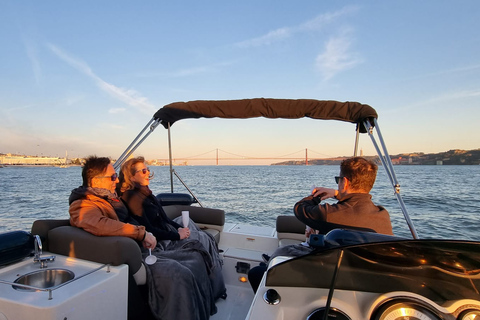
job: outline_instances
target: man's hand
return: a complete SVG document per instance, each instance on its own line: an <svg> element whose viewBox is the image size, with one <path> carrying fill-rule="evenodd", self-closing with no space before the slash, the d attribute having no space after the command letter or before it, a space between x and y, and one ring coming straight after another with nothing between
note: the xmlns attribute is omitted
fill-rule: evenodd
<svg viewBox="0 0 480 320"><path fill-rule="evenodd" d="M308 226L306 226L305 232L305 236L307 240L309 238L311 234L316 234L316 230L315 230Z"/></svg>
<svg viewBox="0 0 480 320"><path fill-rule="evenodd" d="M155 237L152 233L148 232L147 232L145 236L145 238L142 243L144 247L144 248L148 249L152 249L156 247L157 241Z"/></svg>
<svg viewBox="0 0 480 320"><path fill-rule="evenodd" d="M189 237L190 235L190 231L188 227L184 228L178 228L178 232L180 235L180 239L185 239Z"/></svg>
<svg viewBox="0 0 480 320"><path fill-rule="evenodd" d="M326 199L335 197L336 191L335 189L326 188L322 187L317 187L313 189L312 194L315 197L320 197L321 200L325 200Z"/></svg>

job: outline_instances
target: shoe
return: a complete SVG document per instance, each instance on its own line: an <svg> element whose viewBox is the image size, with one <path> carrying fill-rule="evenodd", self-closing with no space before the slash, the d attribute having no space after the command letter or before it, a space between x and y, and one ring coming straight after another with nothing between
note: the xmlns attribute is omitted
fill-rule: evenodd
<svg viewBox="0 0 480 320"><path fill-rule="evenodd" d="M270 256L266 254L262 254L262 258L266 264L267 262L268 264L269 259L270 261Z"/></svg>

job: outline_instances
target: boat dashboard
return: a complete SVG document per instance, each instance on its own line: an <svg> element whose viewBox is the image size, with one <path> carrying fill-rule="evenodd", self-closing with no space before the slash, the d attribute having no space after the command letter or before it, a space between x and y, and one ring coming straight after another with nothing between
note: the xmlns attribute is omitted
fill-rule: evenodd
<svg viewBox="0 0 480 320"><path fill-rule="evenodd" d="M379 238L366 243L336 244L325 239L324 245L308 255L297 257L277 257L271 261L255 297L247 319L258 319L255 315L262 314L262 320L271 319L321 319L354 320L358 319L375 320L469 320L480 319L480 243L469 241L435 240L412 240L393 238L388 241ZM352 235L350 239L358 238L358 234Z"/></svg>

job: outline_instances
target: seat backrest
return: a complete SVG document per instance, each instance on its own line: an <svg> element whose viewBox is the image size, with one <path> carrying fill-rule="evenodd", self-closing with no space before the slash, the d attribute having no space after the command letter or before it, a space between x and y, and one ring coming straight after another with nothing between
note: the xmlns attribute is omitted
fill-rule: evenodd
<svg viewBox="0 0 480 320"><path fill-rule="evenodd" d="M191 219L196 223L199 228L204 229L206 228L218 230L219 232L223 231L224 226L225 222L225 212L224 210L194 206L178 205L170 205L168 206L164 206L163 208L165 212L170 219L174 219L179 216L180 216L182 211L189 211L189 215Z"/></svg>
<svg viewBox="0 0 480 320"><path fill-rule="evenodd" d="M57 254L91 261L104 264L110 264L114 266L126 263L129 267L129 271L132 275L136 273L142 265L142 256L140 248L136 241L128 237L114 236L102 237L96 236L79 228L73 227L69 225L68 220L36 220L32 226L32 234L38 234L42 238L42 242L48 243L48 247L44 247L44 250Z"/></svg>
<svg viewBox="0 0 480 320"><path fill-rule="evenodd" d="M284 215L278 215L276 221L276 226L277 238L280 240L285 239L289 239L301 241L305 241L305 231L306 225L294 216Z"/></svg>
<svg viewBox="0 0 480 320"><path fill-rule="evenodd" d="M32 224L31 233L33 235L39 235L41 239L42 243L43 250L50 251L49 246L48 232L52 229L62 226L70 226L70 222L69 219L45 219L43 220L37 220Z"/></svg>

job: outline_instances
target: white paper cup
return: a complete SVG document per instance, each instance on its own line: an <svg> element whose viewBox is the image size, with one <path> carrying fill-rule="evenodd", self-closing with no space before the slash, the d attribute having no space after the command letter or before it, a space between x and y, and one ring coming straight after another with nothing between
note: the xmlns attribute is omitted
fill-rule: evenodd
<svg viewBox="0 0 480 320"><path fill-rule="evenodd" d="M189 211L182 211L182 218L183 228L188 227L189 221Z"/></svg>

